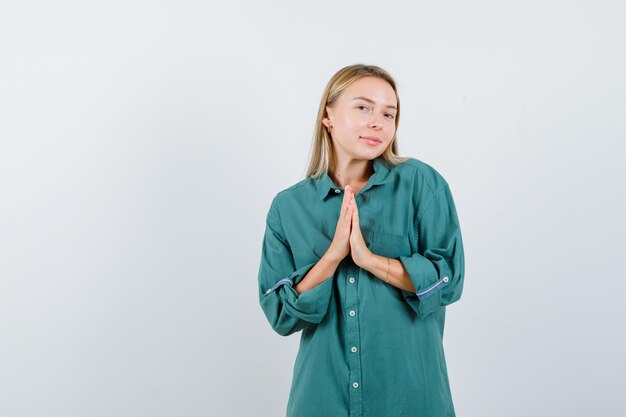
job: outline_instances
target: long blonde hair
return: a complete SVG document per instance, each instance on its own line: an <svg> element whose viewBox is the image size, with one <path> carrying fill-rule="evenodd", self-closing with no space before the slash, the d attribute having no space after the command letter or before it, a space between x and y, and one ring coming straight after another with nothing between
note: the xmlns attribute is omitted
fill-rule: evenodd
<svg viewBox="0 0 626 417"><path fill-rule="evenodd" d="M362 77L371 76L380 78L388 82L395 92L397 103L397 108L395 120L395 132L391 142L380 157L393 166L409 159L399 156L396 136L400 118L400 102L395 81L388 72L377 66L360 64L354 64L343 68L336 72L328 82L325 88L319 105L310 157L305 177L317 178L326 173L334 159L334 152L330 135L322 121L326 115L326 107L332 107L342 91L346 89L351 83Z"/></svg>

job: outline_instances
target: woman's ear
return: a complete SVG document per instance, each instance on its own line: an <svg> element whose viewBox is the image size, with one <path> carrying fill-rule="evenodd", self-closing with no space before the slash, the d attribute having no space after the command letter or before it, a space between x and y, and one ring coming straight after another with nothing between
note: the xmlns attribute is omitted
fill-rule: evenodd
<svg viewBox="0 0 626 417"><path fill-rule="evenodd" d="M330 115L332 111L332 109L327 106L326 107L326 115L322 117L322 122L327 129L332 127L332 124L330 119Z"/></svg>

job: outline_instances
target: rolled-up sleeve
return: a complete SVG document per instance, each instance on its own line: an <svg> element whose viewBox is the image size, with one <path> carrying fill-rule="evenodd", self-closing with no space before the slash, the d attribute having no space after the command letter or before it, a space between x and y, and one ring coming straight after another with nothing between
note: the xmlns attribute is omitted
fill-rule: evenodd
<svg viewBox="0 0 626 417"><path fill-rule="evenodd" d="M327 312L332 291L332 279L327 279L316 286L299 294L293 287L302 280L317 261L309 263L296 267L293 254L285 236L280 215L277 195L273 200L266 218L266 227L263 240L261 258L258 274L259 299L261 307L271 326L279 334L285 336L295 333L312 324L321 322Z"/></svg>
<svg viewBox="0 0 626 417"><path fill-rule="evenodd" d="M418 251L408 256L398 257L409 274L416 292L401 290L403 297L417 314L419 318L423 318L442 306L448 305L460 299L464 283L464 253L461 232L455 205L448 183L442 188L436 192L416 217L417 224L416 228L417 232Z"/></svg>

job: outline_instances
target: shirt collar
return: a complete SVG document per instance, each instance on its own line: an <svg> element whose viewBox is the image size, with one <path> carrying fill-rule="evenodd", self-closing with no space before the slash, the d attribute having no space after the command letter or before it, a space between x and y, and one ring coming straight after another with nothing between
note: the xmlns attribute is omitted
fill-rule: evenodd
<svg viewBox="0 0 626 417"><path fill-rule="evenodd" d="M389 165L384 161L382 157L378 157L374 159L373 164L374 173L370 177L364 188L359 192L363 192L374 186L386 183L392 181L392 176L390 173L391 169ZM339 189L343 190L343 188L336 186L326 171L322 176L314 180L317 191L317 196L319 200L324 200L332 190Z"/></svg>

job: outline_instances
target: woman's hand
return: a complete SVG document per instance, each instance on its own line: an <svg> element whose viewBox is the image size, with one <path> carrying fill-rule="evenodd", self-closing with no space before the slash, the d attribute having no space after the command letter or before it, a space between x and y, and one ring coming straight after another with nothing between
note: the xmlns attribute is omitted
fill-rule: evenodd
<svg viewBox="0 0 626 417"><path fill-rule="evenodd" d="M349 241L350 245L351 256L355 264L360 267L365 269L365 267L371 259L373 255L365 243L360 227L358 208L353 193L351 198L352 216L352 228Z"/></svg>
<svg viewBox="0 0 626 417"><path fill-rule="evenodd" d="M353 217L353 211L355 206L354 197L351 186L347 185L345 188L344 196L338 221L336 227L334 238L324 256L328 259L338 264L340 262L350 253L350 230Z"/></svg>

